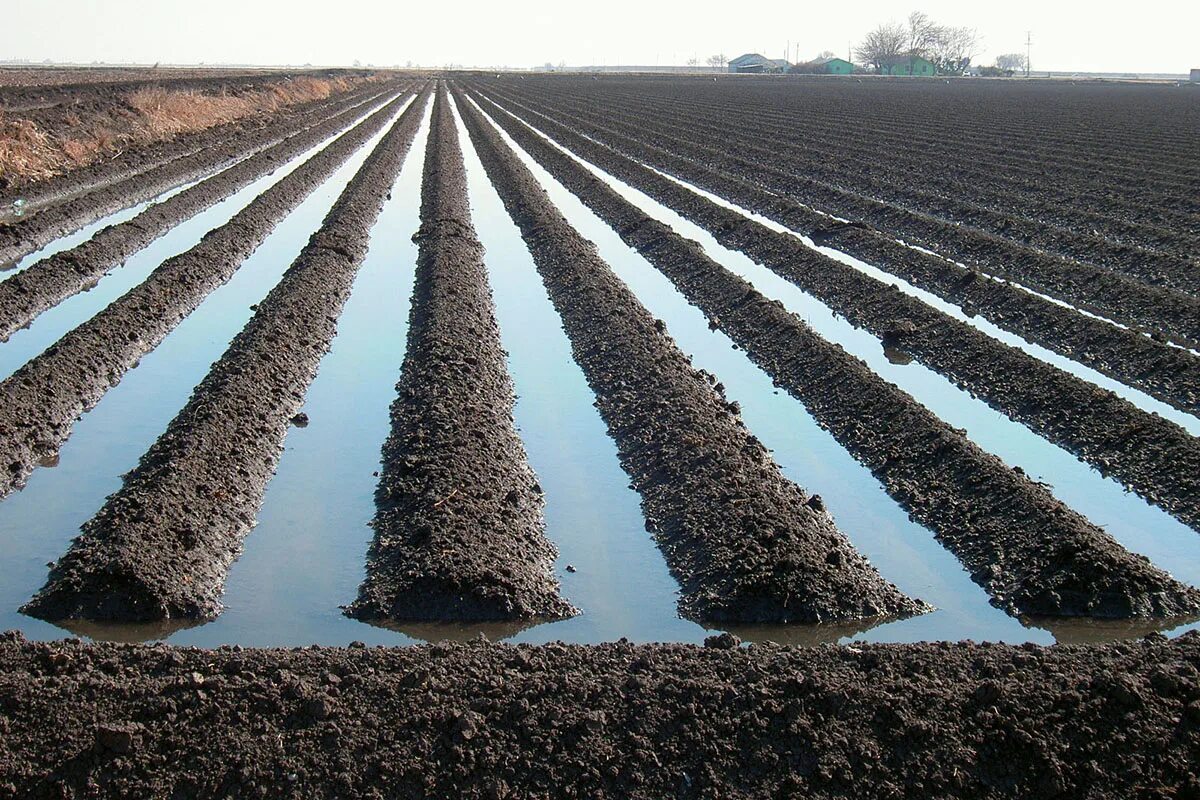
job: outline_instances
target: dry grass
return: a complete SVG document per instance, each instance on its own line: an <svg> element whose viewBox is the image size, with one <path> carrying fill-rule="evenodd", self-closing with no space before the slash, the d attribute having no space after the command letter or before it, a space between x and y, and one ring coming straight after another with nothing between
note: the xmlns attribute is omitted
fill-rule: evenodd
<svg viewBox="0 0 1200 800"><path fill-rule="evenodd" d="M267 115L296 104L322 100L351 88L363 79L336 78L328 79L300 76L250 91L211 94L189 90L170 90L155 86L141 89L125 97L128 108L113 107L109 112L71 125L63 135L48 133L29 120L17 119L7 121L0 114L0 187L21 185L44 179L116 154L122 149L259 115Z"/></svg>

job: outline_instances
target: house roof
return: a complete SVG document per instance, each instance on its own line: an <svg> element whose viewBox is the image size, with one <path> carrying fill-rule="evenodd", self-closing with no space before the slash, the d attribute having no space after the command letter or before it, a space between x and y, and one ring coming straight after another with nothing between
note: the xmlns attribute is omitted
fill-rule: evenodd
<svg viewBox="0 0 1200 800"><path fill-rule="evenodd" d="M825 65L832 62L840 62L849 64L850 62L845 59L842 59L838 57L825 57L814 59L811 63L818 65Z"/></svg>
<svg viewBox="0 0 1200 800"><path fill-rule="evenodd" d="M770 60L758 53L747 53L730 60L728 63L731 65L748 65L765 64L770 62Z"/></svg>

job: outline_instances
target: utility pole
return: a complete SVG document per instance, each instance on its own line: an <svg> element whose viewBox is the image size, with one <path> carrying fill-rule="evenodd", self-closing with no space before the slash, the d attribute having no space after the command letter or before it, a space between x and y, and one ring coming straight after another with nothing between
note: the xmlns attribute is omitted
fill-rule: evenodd
<svg viewBox="0 0 1200 800"><path fill-rule="evenodd" d="M1029 79L1031 72L1031 47L1032 43L1031 38L1032 31L1027 31L1027 54L1025 76Z"/></svg>

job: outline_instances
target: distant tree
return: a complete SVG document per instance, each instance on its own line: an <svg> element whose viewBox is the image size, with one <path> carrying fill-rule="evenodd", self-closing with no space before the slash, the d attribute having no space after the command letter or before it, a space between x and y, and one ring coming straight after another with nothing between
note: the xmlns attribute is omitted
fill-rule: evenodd
<svg viewBox="0 0 1200 800"><path fill-rule="evenodd" d="M693 67L699 66L700 62L697 57L692 57L687 60L687 65Z"/></svg>
<svg viewBox="0 0 1200 800"><path fill-rule="evenodd" d="M1026 55L1019 53L1011 53L997 56L995 62L995 66L999 69L1006 72L1014 72L1024 70L1026 66Z"/></svg>
<svg viewBox="0 0 1200 800"><path fill-rule="evenodd" d="M723 69L727 63L727 57L722 53L720 54L714 54L706 59L706 63L711 67L715 69Z"/></svg>
<svg viewBox="0 0 1200 800"><path fill-rule="evenodd" d="M855 54L859 61L870 66L877 72L882 72L884 65L902 56L909 41L909 31L902 25L893 22L880 25L868 33L864 40L855 50Z"/></svg>
<svg viewBox="0 0 1200 800"><path fill-rule="evenodd" d="M817 59L825 59L838 58L837 54L832 51L828 50L824 50L817 55Z"/></svg>
<svg viewBox="0 0 1200 800"><path fill-rule="evenodd" d="M940 74L962 75L970 65L972 60L978 53L980 42L979 34L975 29L967 27L943 27L939 38L932 47L930 59L937 67Z"/></svg>
<svg viewBox="0 0 1200 800"><path fill-rule="evenodd" d="M907 54L912 58L930 58L934 50L942 40L945 30L923 12L915 11L908 16L906 32L907 36Z"/></svg>

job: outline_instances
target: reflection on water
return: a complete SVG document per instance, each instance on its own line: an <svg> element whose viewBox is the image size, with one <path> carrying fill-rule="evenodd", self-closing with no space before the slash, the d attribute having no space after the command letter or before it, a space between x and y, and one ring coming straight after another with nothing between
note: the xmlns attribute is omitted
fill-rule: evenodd
<svg viewBox="0 0 1200 800"><path fill-rule="evenodd" d="M1058 644L1085 644L1138 639L1152 633L1180 633L1195 626L1200 616L1188 619L1156 620L1102 620L1098 619L1029 617L1022 620L1025 624L1049 631Z"/></svg>
<svg viewBox="0 0 1200 800"><path fill-rule="evenodd" d="M483 638L489 641L499 641L513 638L518 634L539 624L537 620L504 622L489 622L467 623L406 622L377 620L365 624L395 633L399 633L416 642L433 643L444 641L459 642L467 642Z"/></svg>
<svg viewBox="0 0 1200 800"><path fill-rule="evenodd" d="M199 620L175 619L155 622L125 624L104 623L81 620L67 620L52 624L76 636L85 637L95 641L121 643L144 643L164 640L178 632L204 624Z"/></svg>
<svg viewBox="0 0 1200 800"><path fill-rule="evenodd" d="M403 644L479 638L524 642L673 641L699 643L714 631L678 616L676 584L650 534L587 384L519 234L490 186L462 128L474 221L483 242L504 344L517 394L515 420L546 497L547 534L561 551L555 568L564 596L584 610L573 619L542 624L360 623L341 614L363 578L380 454L404 351L416 248L409 238L418 226L420 179L429 111L378 225L331 350L306 398L307 427L293 427L245 552L230 571L223 614L214 621L118 626L74 622L59 628L15 612L45 580L47 567L162 430L303 245L373 144L369 144L282 224L228 285L221 288L79 422L57 469L36 471L27 489L0 503L0 552L4 553L0 598L0 629L19 628L31 638L57 638L69 634L113 641L159 641L195 645ZM551 197L699 366L715 374L788 477L822 496L840 526L886 578L938 609L921 617L874 623L725 627L746 641L811 646L849 641L991 640L1012 642L1098 641L1197 626L1195 621L1160 624L1015 619L994 608L953 557L888 497L874 478L720 333L654 269L537 167ZM1192 538L1164 534L1163 515L1138 511L1146 504L1095 492L1104 479L1071 469L1034 437L1013 437L1013 426L919 366L881 349L879 340L852 328L791 285L722 250L719 260L795 310L817 328L1001 454L1019 460L1120 537L1192 583L1200 577L1200 553ZM135 282L147 265L102 280L95 296ZM718 256L711 240L679 222L680 230ZM70 312L84 317L99 302Z"/></svg>

